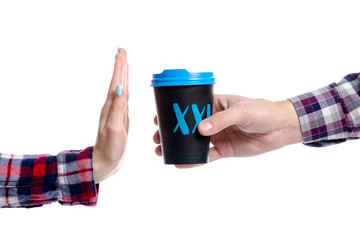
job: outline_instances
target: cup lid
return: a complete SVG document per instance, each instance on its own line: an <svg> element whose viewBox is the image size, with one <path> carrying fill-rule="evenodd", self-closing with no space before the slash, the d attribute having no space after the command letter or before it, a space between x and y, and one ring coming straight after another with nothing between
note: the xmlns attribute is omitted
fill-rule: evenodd
<svg viewBox="0 0 360 240"><path fill-rule="evenodd" d="M163 73L157 74L153 74L153 79L151 85L152 87L175 86L180 86L201 85L210 85L215 84L215 80L214 76L212 72L190 72L185 69L167 69L162 72Z"/></svg>

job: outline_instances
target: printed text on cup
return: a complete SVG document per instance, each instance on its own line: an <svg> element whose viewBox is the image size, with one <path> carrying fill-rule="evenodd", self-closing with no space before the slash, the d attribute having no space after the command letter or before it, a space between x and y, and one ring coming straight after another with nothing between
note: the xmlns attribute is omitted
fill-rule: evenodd
<svg viewBox="0 0 360 240"><path fill-rule="evenodd" d="M184 111L185 112L182 112L178 103L174 103L173 106L174 111L178 122L174 129L174 133L180 128L181 131L183 135L187 135L190 134L189 128L185 119L185 115L186 115L189 109L188 105ZM200 113L199 109L196 104L192 104L191 107L196 123L192 130L192 134L194 134L198 125L202 120L205 110L206 108L206 117L209 117L211 114L211 105L209 104L203 107L201 113Z"/></svg>

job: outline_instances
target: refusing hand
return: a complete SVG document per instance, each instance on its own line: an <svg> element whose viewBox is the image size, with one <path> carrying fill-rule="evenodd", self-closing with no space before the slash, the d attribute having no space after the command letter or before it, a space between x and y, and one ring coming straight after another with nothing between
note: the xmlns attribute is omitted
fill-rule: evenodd
<svg viewBox="0 0 360 240"><path fill-rule="evenodd" d="M128 78L129 70L127 60L127 55L124 49L120 48L117 53L115 63L113 75L106 100L101 112L98 133L96 143L93 149L93 166L94 178L96 183L100 182L112 175L119 169L123 161L125 153L127 142L129 126L128 105L129 94L128 85Z"/></svg>

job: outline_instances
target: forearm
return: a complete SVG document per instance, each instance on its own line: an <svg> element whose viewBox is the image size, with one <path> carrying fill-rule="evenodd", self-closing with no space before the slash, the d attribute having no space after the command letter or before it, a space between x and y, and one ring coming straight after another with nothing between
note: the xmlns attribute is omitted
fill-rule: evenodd
<svg viewBox="0 0 360 240"><path fill-rule="evenodd" d="M349 139L355 139L360 137L360 74L358 73L346 75L339 83L334 83L322 88L291 98L290 99L296 110L299 119L304 140L303 139L304 144L312 146L320 147L343 142Z"/></svg>
<svg viewBox="0 0 360 240"><path fill-rule="evenodd" d="M0 207L35 207L54 202L59 202L64 205L75 205L79 204L91 206L96 205L97 199L98 187L93 180L92 153L92 148L90 147L80 151L65 151L61 152L57 155L24 155L0 154Z"/></svg>

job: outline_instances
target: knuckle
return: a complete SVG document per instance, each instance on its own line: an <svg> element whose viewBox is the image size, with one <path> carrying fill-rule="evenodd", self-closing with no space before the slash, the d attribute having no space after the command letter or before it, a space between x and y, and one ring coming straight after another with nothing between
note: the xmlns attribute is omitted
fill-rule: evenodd
<svg viewBox="0 0 360 240"><path fill-rule="evenodd" d="M250 105L243 102L239 102L233 105L234 114L236 115L234 116L235 120L236 123L243 126L247 125L251 118L252 112L251 107L248 106Z"/></svg>

